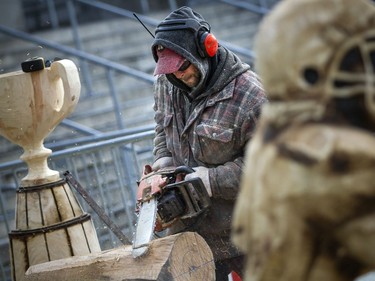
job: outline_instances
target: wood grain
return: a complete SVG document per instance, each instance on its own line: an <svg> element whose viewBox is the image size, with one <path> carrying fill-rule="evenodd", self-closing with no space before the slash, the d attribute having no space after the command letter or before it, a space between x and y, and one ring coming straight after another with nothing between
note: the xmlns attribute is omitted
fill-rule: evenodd
<svg viewBox="0 0 375 281"><path fill-rule="evenodd" d="M131 252L132 247L129 245L114 249L84 256L77 256L32 266L27 271L25 280L32 281L55 280L53 281L66 280L88 281L95 280L119 280L128 281L132 280L185 281L206 281L215 280L215 269L212 252L207 244L202 237L195 233L191 232L185 232L152 241L149 253L146 256L134 259Z"/></svg>

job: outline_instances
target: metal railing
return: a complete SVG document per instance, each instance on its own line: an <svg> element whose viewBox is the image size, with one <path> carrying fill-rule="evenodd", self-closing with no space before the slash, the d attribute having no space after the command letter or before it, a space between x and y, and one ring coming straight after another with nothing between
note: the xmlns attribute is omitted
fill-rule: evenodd
<svg viewBox="0 0 375 281"><path fill-rule="evenodd" d="M49 167L62 173L69 170L100 206L104 209L106 213L123 231L130 241L134 230L135 216L134 217L136 183L140 176L141 168L144 164L152 162L152 140L155 133L152 129L146 127L134 133L133 131L118 133L115 138L110 138L109 134L98 136L89 143L87 139L83 138L72 147L55 152L49 157ZM10 276L8 240L8 233L14 229L14 213L16 190L20 185L21 180L27 173L27 167L24 162L17 160L11 162L0 164L0 230L0 275L4 275L2 280L8 280L4 276ZM80 195L76 194L84 210L91 214L99 239L102 249L109 249L122 244L118 239L98 217Z"/></svg>
<svg viewBox="0 0 375 281"><path fill-rule="evenodd" d="M93 0L74 0L74 1L94 7L114 14L123 17L134 20L136 20L133 14L133 12L110 5L99 1ZM224 40L220 40L220 44L221 44L236 53L243 56L253 60L255 56L253 52L249 49L240 47L230 43ZM220 1L229 5L235 6L241 8L246 7L248 11L256 12L260 14L264 14L267 10L262 6L257 9L258 5L252 4L250 7L254 7L254 9L249 9L249 6L243 5L239 5L238 1L228 0L220 0ZM154 28L159 24L159 21L149 17L140 14L139 18L146 24ZM170 1L170 9L173 10L178 7L174 1Z"/></svg>
<svg viewBox="0 0 375 281"><path fill-rule="evenodd" d="M220 0L221 2L229 4L237 7L242 9L246 9L247 10L258 14L263 15L267 14L272 6L267 0L259 0L257 5L248 1L242 1L236 0L238 1L232 0Z"/></svg>
<svg viewBox="0 0 375 281"><path fill-rule="evenodd" d="M67 46L62 45L27 33L22 31L16 30L0 24L0 32L8 35L12 37L21 39L25 41L29 41L34 43L60 52L100 66L104 68L106 73L106 76L109 82L110 95L112 98L113 107L117 107L119 104L118 100L119 100L117 88L113 81L113 72L116 71L146 82L152 85L154 80L153 76L129 67L83 51ZM118 123L118 128L123 129L124 127L122 123L121 110L116 110L116 119ZM88 69L81 71L81 73L87 72L83 76L88 78ZM92 85L85 83L85 84L88 89L92 89Z"/></svg>

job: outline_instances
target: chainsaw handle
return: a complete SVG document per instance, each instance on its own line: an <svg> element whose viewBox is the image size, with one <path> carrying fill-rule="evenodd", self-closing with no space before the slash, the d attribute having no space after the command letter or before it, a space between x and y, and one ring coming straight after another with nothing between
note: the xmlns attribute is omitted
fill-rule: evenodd
<svg viewBox="0 0 375 281"><path fill-rule="evenodd" d="M189 174L195 172L193 168L186 166L180 166L176 168L174 172L174 175L183 174Z"/></svg>

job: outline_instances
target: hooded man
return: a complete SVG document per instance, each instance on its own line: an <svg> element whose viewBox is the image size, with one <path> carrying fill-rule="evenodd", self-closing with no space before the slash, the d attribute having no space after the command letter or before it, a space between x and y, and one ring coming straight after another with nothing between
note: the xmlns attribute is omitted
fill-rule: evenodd
<svg viewBox="0 0 375 281"><path fill-rule="evenodd" d="M188 7L181 7L170 14L157 26L152 48L154 58L157 63L154 73L157 77L155 85L155 102L154 106L156 123L154 145L155 161L152 167L154 171L167 167L184 165L194 168L194 173L186 175L185 179L200 177L211 199L211 207L208 212L194 220L179 220L168 228L167 233L172 234L183 231L195 231L201 235L209 245L214 255L216 270L216 280L228 280L228 275L231 271L242 272L243 258L237 249L230 241L230 231L233 207L237 197L245 147L253 133L260 114L261 106L267 99L257 75L233 53L219 44L216 39L210 32L210 26L202 16Z"/></svg>

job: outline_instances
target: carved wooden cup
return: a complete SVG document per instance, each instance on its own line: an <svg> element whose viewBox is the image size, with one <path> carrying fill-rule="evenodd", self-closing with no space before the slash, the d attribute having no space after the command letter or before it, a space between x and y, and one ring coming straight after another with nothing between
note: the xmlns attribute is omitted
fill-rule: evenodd
<svg viewBox="0 0 375 281"><path fill-rule="evenodd" d="M0 134L6 138L22 147L25 151L20 158L26 162L28 166L28 175L22 179L21 186L32 186L56 181L60 178L58 171L50 170L47 164L47 158L51 153L50 149L45 148L43 144L44 140L65 117L72 112L78 102L81 88L78 71L74 63L68 60L62 60L52 63L51 67L38 71L25 73L21 71L0 75Z"/></svg>

